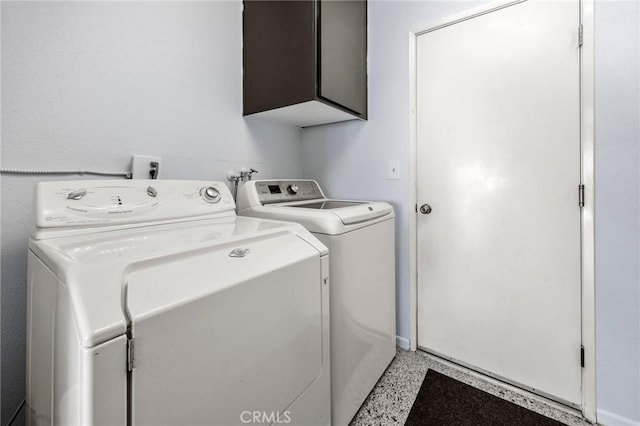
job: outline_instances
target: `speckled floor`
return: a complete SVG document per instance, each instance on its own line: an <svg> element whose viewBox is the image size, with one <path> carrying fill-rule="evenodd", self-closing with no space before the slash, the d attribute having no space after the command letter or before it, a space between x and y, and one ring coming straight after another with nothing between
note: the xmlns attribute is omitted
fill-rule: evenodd
<svg viewBox="0 0 640 426"><path fill-rule="evenodd" d="M440 360L423 352L413 352L398 350L396 357L351 422L351 426L370 426L403 425L407 417L428 369L432 369L489 393L546 416L571 426L593 426L588 422L581 418L578 413L559 405L524 391L481 376L468 370Z"/></svg>

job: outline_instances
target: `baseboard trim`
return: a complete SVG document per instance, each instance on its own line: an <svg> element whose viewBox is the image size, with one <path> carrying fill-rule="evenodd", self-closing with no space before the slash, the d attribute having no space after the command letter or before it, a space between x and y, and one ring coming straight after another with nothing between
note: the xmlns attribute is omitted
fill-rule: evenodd
<svg viewBox="0 0 640 426"><path fill-rule="evenodd" d="M597 412L597 421L598 425L609 426L640 426L640 422L632 420L604 410L598 409Z"/></svg>
<svg viewBox="0 0 640 426"><path fill-rule="evenodd" d="M396 335L396 345L401 348L405 350L410 350L411 345L410 344L410 340L406 338L399 336Z"/></svg>

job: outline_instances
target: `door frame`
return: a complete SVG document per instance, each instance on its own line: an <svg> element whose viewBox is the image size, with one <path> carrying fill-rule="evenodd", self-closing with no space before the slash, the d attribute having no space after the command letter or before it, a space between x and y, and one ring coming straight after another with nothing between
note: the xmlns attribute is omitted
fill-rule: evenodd
<svg viewBox="0 0 640 426"><path fill-rule="evenodd" d="M579 0L580 20L582 26L583 42L580 52L580 102L581 182L584 186L584 206L581 210L581 336L585 354L585 365L581 373L581 411L586 420L596 423L596 360L595 283L595 232L594 149L595 145L594 112L594 0ZM417 119L416 115L417 101L417 68L417 37L425 33L495 11L521 3L528 0L499 0L409 30L409 111L410 115L409 148L409 206L414 205L414 209L409 208L409 261L410 347L412 351L417 350L417 312L418 308L417 289L418 280L417 273L418 250L417 233L418 224L417 201Z"/></svg>

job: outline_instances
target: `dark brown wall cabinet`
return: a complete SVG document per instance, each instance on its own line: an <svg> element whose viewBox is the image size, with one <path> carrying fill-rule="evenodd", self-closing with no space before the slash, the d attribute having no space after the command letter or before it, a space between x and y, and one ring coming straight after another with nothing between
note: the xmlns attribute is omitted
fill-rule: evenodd
<svg viewBox="0 0 640 426"><path fill-rule="evenodd" d="M243 16L244 115L255 115L304 127L346 120L367 118L367 1L287 1L245 0Z"/></svg>

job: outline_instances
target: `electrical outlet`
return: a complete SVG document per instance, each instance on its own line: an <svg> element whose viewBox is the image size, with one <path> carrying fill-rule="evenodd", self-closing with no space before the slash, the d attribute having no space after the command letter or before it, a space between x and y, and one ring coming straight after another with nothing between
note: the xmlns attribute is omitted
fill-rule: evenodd
<svg viewBox="0 0 640 426"><path fill-rule="evenodd" d="M388 163L388 179L392 180L396 180L400 179L400 168L399 161L397 160L389 160Z"/></svg>
<svg viewBox="0 0 640 426"><path fill-rule="evenodd" d="M151 156L135 155L132 159L132 179L156 179L160 178L161 168L161 157Z"/></svg>

